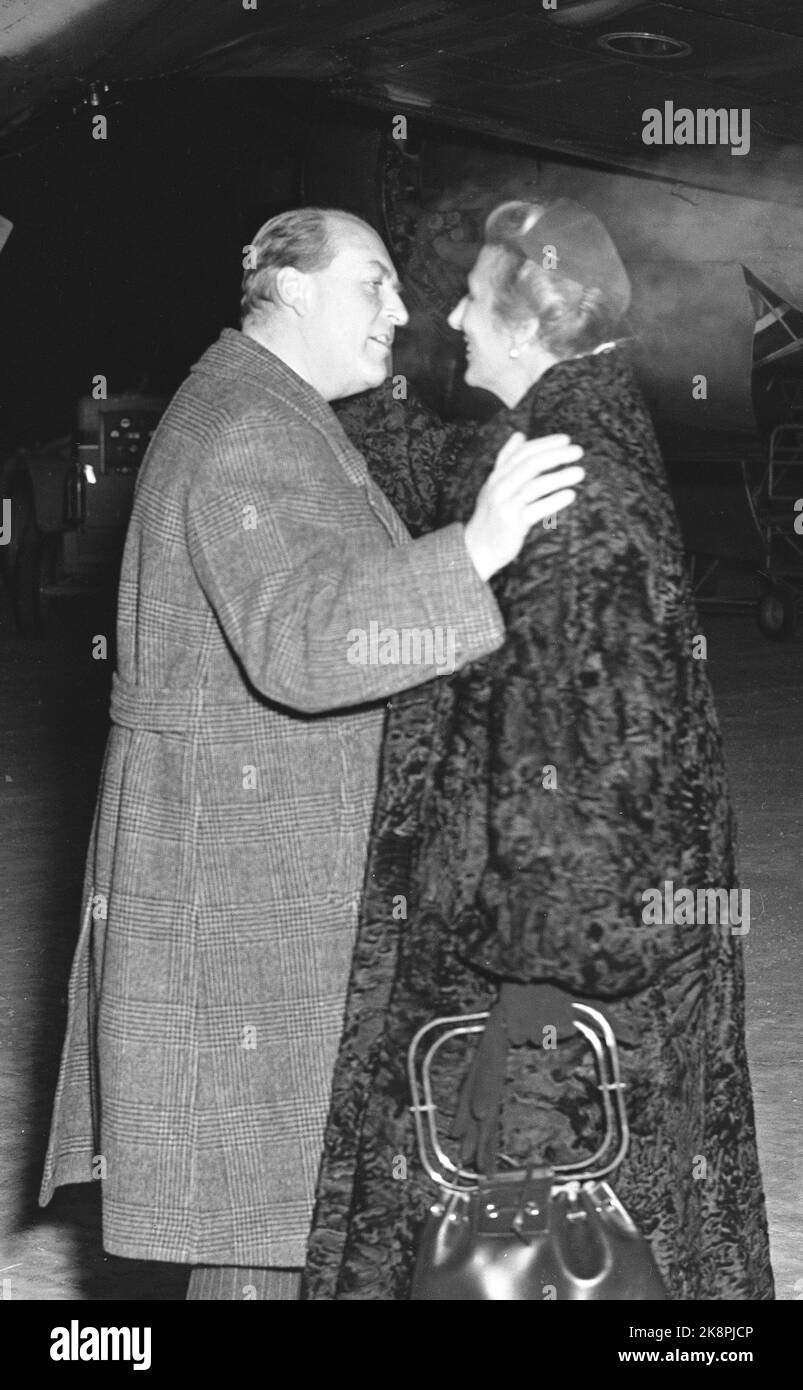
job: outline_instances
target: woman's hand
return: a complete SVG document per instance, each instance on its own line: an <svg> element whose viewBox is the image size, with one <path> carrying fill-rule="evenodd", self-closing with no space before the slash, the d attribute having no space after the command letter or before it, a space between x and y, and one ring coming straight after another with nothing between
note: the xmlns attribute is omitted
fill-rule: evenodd
<svg viewBox="0 0 803 1390"><path fill-rule="evenodd" d="M486 580L518 556L529 529L539 521L569 506L576 498L574 487L586 476L581 466L565 467L583 456L582 448L571 443L568 435L553 435L530 441L519 432L512 435L498 455L494 468L479 493L473 515L465 526L466 545L477 572Z"/></svg>

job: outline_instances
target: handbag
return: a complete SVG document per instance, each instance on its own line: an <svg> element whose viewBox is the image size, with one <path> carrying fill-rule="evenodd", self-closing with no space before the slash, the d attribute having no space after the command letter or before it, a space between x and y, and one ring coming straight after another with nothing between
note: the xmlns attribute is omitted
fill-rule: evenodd
<svg viewBox="0 0 803 1390"><path fill-rule="evenodd" d="M594 1053L605 1120L605 1136L597 1152L579 1164L522 1167L481 1175L453 1162L440 1144L430 1071L438 1050L453 1038L482 1032L488 1013L438 1019L418 1030L408 1050L408 1068L419 1151L424 1168L443 1193L426 1218L418 1250L410 1298L414 1301L445 1300L666 1300L667 1295L649 1245L607 1181L626 1156L629 1135L615 1035L602 1012L574 1002L574 1027L586 1038Z"/></svg>

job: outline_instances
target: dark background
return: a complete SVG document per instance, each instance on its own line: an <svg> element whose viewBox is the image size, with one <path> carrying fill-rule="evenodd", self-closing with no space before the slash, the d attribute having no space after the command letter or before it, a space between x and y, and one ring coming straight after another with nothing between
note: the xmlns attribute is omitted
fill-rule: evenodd
<svg viewBox="0 0 803 1390"><path fill-rule="evenodd" d="M75 400L89 390L93 374L107 375L109 393L132 388L171 392L223 325L238 325L242 248L264 219L299 201L302 163L308 132L320 113L316 102L255 92L254 84L175 82L137 83L103 104L110 131L106 141L91 138L92 108L49 110L20 152L0 157L0 211L16 225L0 256L0 315L5 326L6 357L0 387L0 443L11 443L32 431L41 438L72 427Z"/></svg>

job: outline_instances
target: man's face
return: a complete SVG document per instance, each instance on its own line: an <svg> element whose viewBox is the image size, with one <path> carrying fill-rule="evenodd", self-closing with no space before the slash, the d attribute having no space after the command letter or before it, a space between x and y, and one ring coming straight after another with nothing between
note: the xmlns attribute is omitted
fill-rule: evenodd
<svg viewBox="0 0 803 1390"><path fill-rule="evenodd" d="M339 250L327 268L309 275L310 291L304 333L308 358L314 370L315 384L327 400L337 399L381 384L390 371L390 349L396 327L406 324L409 316L399 296L399 283L389 256L380 238L367 227L363 229L356 224L340 223L333 230Z"/></svg>

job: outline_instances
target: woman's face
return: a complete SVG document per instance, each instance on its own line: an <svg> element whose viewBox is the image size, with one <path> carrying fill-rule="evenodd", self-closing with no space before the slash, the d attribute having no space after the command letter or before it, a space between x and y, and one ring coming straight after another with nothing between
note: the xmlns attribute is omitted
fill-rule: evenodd
<svg viewBox="0 0 803 1390"><path fill-rule="evenodd" d="M468 291L447 319L451 327L463 333L466 345L467 361L465 380L468 385L482 387L495 393L504 401L508 395L510 383L519 376L516 360L510 357L510 350L514 343L513 334L494 313L494 286L493 273L500 253L495 247L483 247L468 277Z"/></svg>

